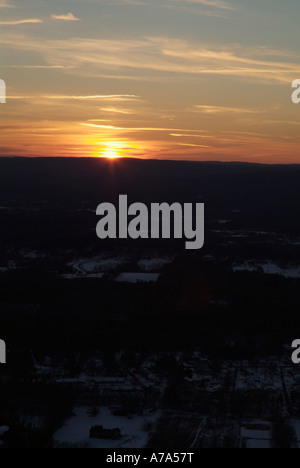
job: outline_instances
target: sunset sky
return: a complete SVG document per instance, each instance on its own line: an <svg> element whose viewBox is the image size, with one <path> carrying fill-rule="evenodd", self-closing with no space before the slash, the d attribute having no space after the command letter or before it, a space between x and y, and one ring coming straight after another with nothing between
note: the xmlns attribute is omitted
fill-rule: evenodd
<svg viewBox="0 0 300 468"><path fill-rule="evenodd" d="M0 104L0 156L119 156L170 159L240 161L268 163L300 163L300 106L292 103L292 80L300 79L299 40L300 0L90 0L0 0L0 78L5 80L7 87L7 104Z"/></svg>

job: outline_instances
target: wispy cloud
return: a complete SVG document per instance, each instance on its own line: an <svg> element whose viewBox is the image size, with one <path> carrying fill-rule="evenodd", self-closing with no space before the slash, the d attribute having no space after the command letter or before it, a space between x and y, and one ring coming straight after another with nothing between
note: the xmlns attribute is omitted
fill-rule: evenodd
<svg viewBox="0 0 300 468"><path fill-rule="evenodd" d="M155 127L127 127L121 126L123 127L115 126L101 125L90 123L83 122L85 123L80 123L81 126L104 129L111 130L121 130L137 132L139 131L146 132L197 132L199 131L188 129L173 128ZM89 122L98 121L96 120L90 120Z"/></svg>
<svg viewBox="0 0 300 468"><path fill-rule="evenodd" d="M32 24L43 23L43 20L39 19L31 18L27 19L17 20L0 21L0 25L4 25L2 26L8 25L6 26L13 25Z"/></svg>
<svg viewBox="0 0 300 468"><path fill-rule="evenodd" d="M104 107L106 108L101 108L102 111L112 113L122 114L127 115L134 114L134 111L133 111L129 109L125 109L113 107Z"/></svg>
<svg viewBox="0 0 300 468"><path fill-rule="evenodd" d="M87 127L97 128L105 130L125 130L125 128L124 127L120 127L107 125L103 125L88 123L82 123L79 125Z"/></svg>
<svg viewBox="0 0 300 468"><path fill-rule="evenodd" d="M51 15L51 18L56 20L69 21L80 21L80 18L75 17L73 13L70 12L70 13L63 15L54 15L56 14Z"/></svg>
<svg viewBox="0 0 300 468"><path fill-rule="evenodd" d="M68 95L42 94L38 93L34 94L19 94L12 91L8 93L7 98L8 100L30 102L31 105L44 106L60 106L62 110L71 106L85 109L99 106L99 103L107 105L107 108L113 108L115 104L132 103L136 104L142 102L138 96L132 95ZM127 111L126 114L134 114L134 112ZM125 114L125 110L122 114ZM115 115L121 115L121 113Z"/></svg>
<svg viewBox="0 0 300 468"><path fill-rule="evenodd" d="M147 5L147 3L141 0L123 0L122 4L123 3L127 5L140 6Z"/></svg>
<svg viewBox="0 0 300 468"><path fill-rule="evenodd" d="M215 106L199 105L195 105L193 108L194 112L196 109L196 111L209 114L223 113L244 114L257 114L258 112L259 111L253 109L239 108L229 107Z"/></svg>
<svg viewBox="0 0 300 468"><path fill-rule="evenodd" d="M189 138L206 139L212 137L211 135L207 134L200 135L196 134L184 133L170 133L170 136L178 138ZM204 131L205 134L208 131Z"/></svg>
<svg viewBox="0 0 300 468"><path fill-rule="evenodd" d="M1 63L1 68L23 69L69 69L74 67L68 67L57 65L2 65Z"/></svg>
<svg viewBox="0 0 300 468"><path fill-rule="evenodd" d="M236 10L237 8L233 5L227 2L220 0L171 0L169 1L174 1L178 3L180 2L185 3L192 4L196 4L208 7L226 10Z"/></svg>
<svg viewBox="0 0 300 468"><path fill-rule="evenodd" d="M135 81L139 75L144 76L143 71L150 70L163 76L167 73L182 75L200 75L225 76L258 81L289 83L300 73L299 62L296 57L281 57L279 50L274 57L274 50L265 47L257 48L257 57L254 49L233 44L223 45L211 45L189 42L184 40L165 37L150 37L138 39L126 39L122 40L75 38L63 40L45 40L38 43L36 39L23 35L2 34L0 38L0 45L30 52L39 53L44 63L57 66L74 67L77 74L92 77L97 77L105 71L109 71L110 76L118 78L124 69L132 75Z"/></svg>
<svg viewBox="0 0 300 468"><path fill-rule="evenodd" d="M191 144L185 143L177 143L178 146L192 147L199 148L209 148L212 146L206 145Z"/></svg>
<svg viewBox="0 0 300 468"><path fill-rule="evenodd" d="M123 101L134 100L139 98L140 97L135 95L119 94L121 95L115 94L117 95L50 95L44 96L42 97L57 100L96 100L103 101L101 100L118 101Z"/></svg>

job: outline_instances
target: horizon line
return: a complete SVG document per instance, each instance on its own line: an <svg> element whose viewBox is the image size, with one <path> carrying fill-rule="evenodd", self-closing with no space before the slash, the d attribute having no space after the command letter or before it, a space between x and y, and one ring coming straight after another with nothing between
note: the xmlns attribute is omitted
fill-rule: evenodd
<svg viewBox="0 0 300 468"><path fill-rule="evenodd" d="M126 157L122 157L113 159L104 157L88 156L28 156L8 155L0 156L0 160L35 160L98 160L110 162L112 164L118 164L118 161L124 160L146 162L158 162L181 163L206 164L234 165L232 164L241 165L262 166L273 167L271 166L292 167L299 166L300 168L300 163L267 163L259 162L237 161L232 160L227 161L215 160L212 161L208 160L199 161L199 160L172 159L152 158Z"/></svg>

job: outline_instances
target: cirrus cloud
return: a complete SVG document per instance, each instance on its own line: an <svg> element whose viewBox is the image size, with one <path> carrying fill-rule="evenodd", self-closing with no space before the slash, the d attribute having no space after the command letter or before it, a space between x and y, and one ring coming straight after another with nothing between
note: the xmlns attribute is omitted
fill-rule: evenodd
<svg viewBox="0 0 300 468"><path fill-rule="evenodd" d="M15 25L30 24L34 24L43 23L43 20L39 19L31 18L27 19L17 20L0 21L0 25L6 26L4 25L10 26L10 25L14 26Z"/></svg>
<svg viewBox="0 0 300 468"><path fill-rule="evenodd" d="M182 2L191 4L200 5L207 7L215 8L225 10L236 10L237 8L231 4L222 0L175 0L178 4L178 2Z"/></svg>
<svg viewBox="0 0 300 468"><path fill-rule="evenodd" d="M22 35L1 34L0 43L2 47L21 50L34 51L43 61L42 65L61 66L73 69L74 73L84 76L97 77L100 73L107 72L119 79L120 75L128 73L135 69L134 80L138 76L143 76L147 70L160 75L167 73L177 75L197 75L224 76L263 82L291 83L295 76L299 75L299 65L296 57L283 51L265 47L254 48L242 46L235 44L213 44L197 43L175 38L161 37L146 37L120 40L112 39L77 38L45 40L38 43L34 37Z"/></svg>
<svg viewBox="0 0 300 468"><path fill-rule="evenodd" d="M70 12L70 13L63 15L54 15L56 14L51 15L51 18L56 20L67 21L80 21L80 19L73 15L74 14Z"/></svg>
<svg viewBox="0 0 300 468"><path fill-rule="evenodd" d="M259 111L252 109L239 108L229 107L216 106L200 105L195 105L193 110L199 112L210 114L223 113L244 114L255 114Z"/></svg>

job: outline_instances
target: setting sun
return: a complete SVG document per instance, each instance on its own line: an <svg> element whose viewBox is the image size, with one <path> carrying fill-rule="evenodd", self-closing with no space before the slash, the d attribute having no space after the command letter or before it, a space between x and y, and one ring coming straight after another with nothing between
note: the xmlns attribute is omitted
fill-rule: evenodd
<svg viewBox="0 0 300 468"><path fill-rule="evenodd" d="M118 154L116 150L110 149L106 149L108 150L104 150L102 154L100 154L100 157L110 159L117 159L123 157L119 154Z"/></svg>
<svg viewBox="0 0 300 468"><path fill-rule="evenodd" d="M122 145L118 142L112 142L114 141L110 142L106 142L99 153L99 157L103 158L112 159L117 159L123 157L122 150L123 149Z"/></svg>
<svg viewBox="0 0 300 468"><path fill-rule="evenodd" d="M96 151L97 157L111 159L117 159L129 157L133 157L140 152L140 147L135 142L131 142L119 140L104 140L102 141L98 141L93 143L93 145L98 146L98 148ZM99 149L100 145L100 151Z"/></svg>

